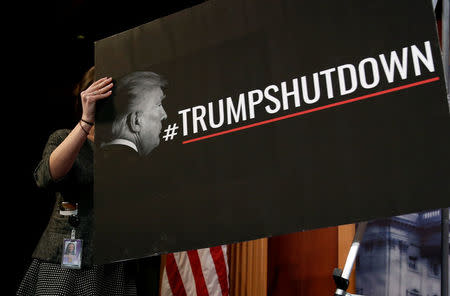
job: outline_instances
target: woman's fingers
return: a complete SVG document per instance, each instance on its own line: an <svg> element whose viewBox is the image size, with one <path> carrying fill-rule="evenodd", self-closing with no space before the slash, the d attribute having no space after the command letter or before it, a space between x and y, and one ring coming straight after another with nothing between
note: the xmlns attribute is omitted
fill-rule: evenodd
<svg viewBox="0 0 450 296"><path fill-rule="evenodd" d="M90 97L92 98L90 99L96 100L104 98L108 96L112 93L111 88L113 87L113 83L110 83L102 88L93 92L93 93Z"/></svg>
<svg viewBox="0 0 450 296"><path fill-rule="evenodd" d="M87 89L86 89L82 95L83 96L87 99L95 101L99 99L105 98L111 94L111 89L113 86L112 79L110 78L103 78L96 81Z"/></svg>
<svg viewBox="0 0 450 296"><path fill-rule="evenodd" d="M101 93L96 95L91 95L90 97L93 101L97 101L97 100L105 98L111 95L112 91L109 91L105 93Z"/></svg>
<svg viewBox="0 0 450 296"><path fill-rule="evenodd" d="M112 82L103 87L97 90L96 91L101 94L102 93L104 93L110 90L111 90L112 86L113 88L113 84Z"/></svg>
<svg viewBox="0 0 450 296"><path fill-rule="evenodd" d="M100 84L103 83L108 80L109 81L112 79L109 77L104 77L100 79L99 79L91 84L89 88L91 88L95 87Z"/></svg>
<svg viewBox="0 0 450 296"><path fill-rule="evenodd" d="M96 81L87 88L86 91L89 93L95 92L102 88L112 81L112 78L103 78Z"/></svg>
<svg viewBox="0 0 450 296"><path fill-rule="evenodd" d="M112 78L105 77L98 80L93 83L85 90L81 94L81 99L83 111L82 117L89 121L94 121L95 115L95 109L96 101L110 96L112 92L113 83L112 82Z"/></svg>

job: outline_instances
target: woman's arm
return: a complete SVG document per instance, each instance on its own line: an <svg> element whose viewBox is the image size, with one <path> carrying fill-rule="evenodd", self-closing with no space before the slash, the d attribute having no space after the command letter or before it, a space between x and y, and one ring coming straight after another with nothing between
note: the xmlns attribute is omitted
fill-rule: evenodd
<svg viewBox="0 0 450 296"><path fill-rule="evenodd" d="M89 122L93 123L95 118L95 105L97 100L103 99L111 95L111 89L113 85L111 78L103 78L98 80L81 93L81 99L83 111L82 114L82 121L80 121L63 141L50 155L49 163L50 173L53 180L57 180L65 176L72 167L75 160L81 148L88 137L93 126L85 122Z"/></svg>

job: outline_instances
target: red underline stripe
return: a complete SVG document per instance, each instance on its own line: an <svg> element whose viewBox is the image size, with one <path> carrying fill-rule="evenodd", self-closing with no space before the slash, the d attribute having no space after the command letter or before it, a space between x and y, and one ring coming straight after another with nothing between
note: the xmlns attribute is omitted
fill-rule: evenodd
<svg viewBox="0 0 450 296"><path fill-rule="evenodd" d="M440 79L439 77L432 78L409 84L385 90L370 94L365 95L351 99L315 108L275 118L255 123L224 131L188 140L182 142L182 144L186 144L210 138L234 132L270 123L294 117L314 112L331 108L350 103L389 93L413 87L424 84L430 83L436 81Z"/></svg>

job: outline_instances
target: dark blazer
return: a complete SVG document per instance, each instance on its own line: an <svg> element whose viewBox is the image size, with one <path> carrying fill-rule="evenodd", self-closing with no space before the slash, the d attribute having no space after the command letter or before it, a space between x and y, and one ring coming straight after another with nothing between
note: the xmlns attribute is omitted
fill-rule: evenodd
<svg viewBox="0 0 450 296"><path fill-rule="evenodd" d="M88 140L83 145L69 173L60 180L53 180L50 173L49 164L49 158L54 149L66 138L70 131L66 129L60 129L51 134L44 149L41 160L34 171L34 176L37 186L50 191L54 193L56 198L55 204L47 226L42 235L38 244L33 253L32 257L53 263L60 264L63 251L63 239L70 238L72 228L68 221L68 217L59 214L61 202L66 201L73 203L78 203L79 209L80 224L76 229L76 238L83 239L82 266L87 267L94 265L94 209L93 205L94 185L94 143ZM136 273L135 277L137 285L138 295L158 296L159 286L160 256L127 261L125 266L128 272ZM134 161L138 161L137 153L123 147L107 147L113 150L117 148L125 152ZM106 158L107 164L111 160ZM116 184L110 180L106 181Z"/></svg>
<svg viewBox="0 0 450 296"><path fill-rule="evenodd" d="M61 263L61 258L63 250L63 239L71 237L71 232L72 228L68 221L68 216L63 216L59 214L61 202L65 201L73 203L78 203L79 208L78 211L80 220L80 224L76 229L76 239L83 239L82 266L89 266L93 264L93 206L93 153L94 145L91 141L87 140L82 147L71 169L68 174L59 180L53 180L50 173L49 164L50 155L57 146L66 138L70 131L66 129L60 129L51 134L43 151L42 158L34 172L34 176L37 186L54 193L56 198L54 207L47 226L38 243L31 257L54 263Z"/></svg>

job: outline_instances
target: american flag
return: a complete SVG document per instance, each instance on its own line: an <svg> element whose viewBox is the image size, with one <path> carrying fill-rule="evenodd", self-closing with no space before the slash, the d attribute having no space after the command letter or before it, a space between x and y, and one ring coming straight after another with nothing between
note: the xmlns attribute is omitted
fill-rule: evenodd
<svg viewBox="0 0 450 296"><path fill-rule="evenodd" d="M229 296L229 270L227 256L227 245L214 247L168 254L166 258L166 264L164 269L161 287L161 296Z"/></svg>

